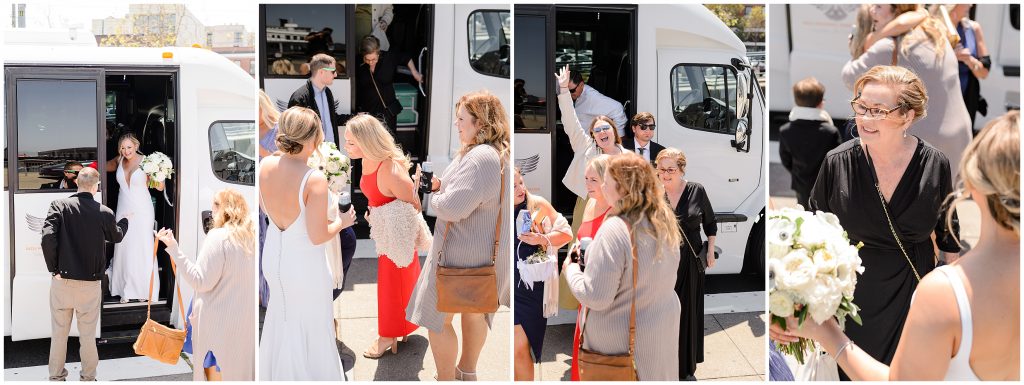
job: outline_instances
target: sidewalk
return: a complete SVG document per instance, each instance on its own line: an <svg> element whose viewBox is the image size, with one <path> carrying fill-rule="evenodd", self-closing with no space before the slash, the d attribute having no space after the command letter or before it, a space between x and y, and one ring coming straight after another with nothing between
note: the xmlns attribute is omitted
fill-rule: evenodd
<svg viewBox="0 0 1024 385"><path fill-rule="evenodd" d="M695 376L698 380L727 381L766 381L766 332L765 325L767 318L763 312L747 312L706 315L704 319L705 329L704 362L699 364ZM539 372L535 372L535 379L539 381L569 381L569 371L571 360L571 347L574 329L574 324L547 326Z"/></svg>
<svg viewBox="0 0 1024 385"><path fill-rule="evenodd" d="M389 353L376 360L363 357L361 353L372 344L377 335L377 302L376 289L377 259L365 257L373 254L372 240L360 239L355 257L349 269L350 273L346 280L346 289L335 304L340 310L340 338L339 349L346 368L349 381L432 381L435 370L434 361L429 348L426 328L420 328L410 336L408 342L399 344L398 355ZM478 379L482 381L507 381L511 379L510 359L511 355L510 332L512 326L508 307L501 307L496 314L477 366ZM460 318L456 316L453 325L461 343Z"/></svg>

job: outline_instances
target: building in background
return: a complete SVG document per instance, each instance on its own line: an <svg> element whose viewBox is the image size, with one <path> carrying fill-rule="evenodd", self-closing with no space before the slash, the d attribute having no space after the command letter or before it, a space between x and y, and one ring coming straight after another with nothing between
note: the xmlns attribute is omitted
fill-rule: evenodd
<svg viewBox="0 0 1024 385"><path fill-rule="evenodd" d="M11 28L26 28L25 11L26 4L11 4Z"/></svg>

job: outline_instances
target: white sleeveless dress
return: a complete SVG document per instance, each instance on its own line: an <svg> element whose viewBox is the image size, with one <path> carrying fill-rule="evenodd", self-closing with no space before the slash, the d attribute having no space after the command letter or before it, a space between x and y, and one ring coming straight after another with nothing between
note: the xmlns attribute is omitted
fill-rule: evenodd
<svg viewBox="0 0 1024 385"><path fill-rule="evenodd" d="M314 170L309 170L303 178L299 190L299 215L288 228L282 230L267 211L269 224L264 246L262 266L269 288L270 296L260 343L260 380L324 380L345 381L344 371L335 341L332 300L332 277L326 259L326 245L312 245L307 232L305 207L302 198L306 181Z"/></svg>
<svg viewBox="0 0 1024 385"><path fill-rule="evenodd" d="M153 254L155 213L153 204L146 181L146 176L139 167L132 171L130 183L120 162L119 162L116 172L116 179L120 187L117 202L116 217L120 218L130 213L129 226L124 238L120 243L115 244L112 265L109 271L111 294L126 299L149 299L149 282L153 274L153 300L157 299L160 285L159 272L152 274L156 268L154 263Z"/></svg>
<svg viewBox="0 0 1024 385"><path fill-rule="evenodd" d="M979 377L974 373L969 361L973 343L973 325L970 304L962 278L953 267L948 265L936 268L935 270L944 273L953 289L957 303L961 324L961 340L956 354L952 357L944 381L980 381Z"/></svg>

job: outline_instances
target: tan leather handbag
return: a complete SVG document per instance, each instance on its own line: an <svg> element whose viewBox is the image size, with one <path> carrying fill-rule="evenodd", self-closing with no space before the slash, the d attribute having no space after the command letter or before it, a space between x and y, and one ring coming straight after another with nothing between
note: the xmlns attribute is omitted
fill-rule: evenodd
<svg viewBox="0 0 1024 385"><path fill-rule="evenodd" d="M501 173L499 200L499 208L495 228L494 243L490 265L481 267L469 268L448 267L444 266L444 260L447 243L447 237L451 224L446 224L442 245L438 257L438 266L436 274L437 300L437 308L439 312L448 313L495 313L499 307L495 263L498 252L503 199L505 190L504 169Z"/></svg>
<svg viewBox="0 0 1024 385"><path fill-rule="evenodd" d="M154 240L154 265L149 286L149 300L147 304L147 318L133 347L136 354L149 357L160 362L174 365L178 362L186 337L186 330L180 330L160 324L150 318L151 312L153 286L156 267L157 251L159 240ZM175 284L182 320L186 320L179 286ZM173 260L171 265L176 277L176 272Z"/></svg>
<svg viewBox="0 0 1024 385"><path fill-rule="evenodd" d="M631 230L632 262L632 285L633 291L630 312L629 335L629 349L626 355L608 355L583 348L584 333L587 325L585 319L580 334L580 345L578 363L581 381L638 381L635 359L636 323L636 292L638 269L637 247L635 236Z"/></svg>

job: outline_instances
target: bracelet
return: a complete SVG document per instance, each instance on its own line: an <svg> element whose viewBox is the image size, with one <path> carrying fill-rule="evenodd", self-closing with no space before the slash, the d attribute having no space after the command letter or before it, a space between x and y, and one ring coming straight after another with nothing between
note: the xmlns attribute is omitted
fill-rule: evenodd
<svg viewBox="0 0 1024 385"><path fill-rule="evenodd" d="M841 346L834 357L834 360L838 363L839 358L842 353L847 350L850 346L854 344L854 341L850 340L849 339L846 343Z"/></svg>

